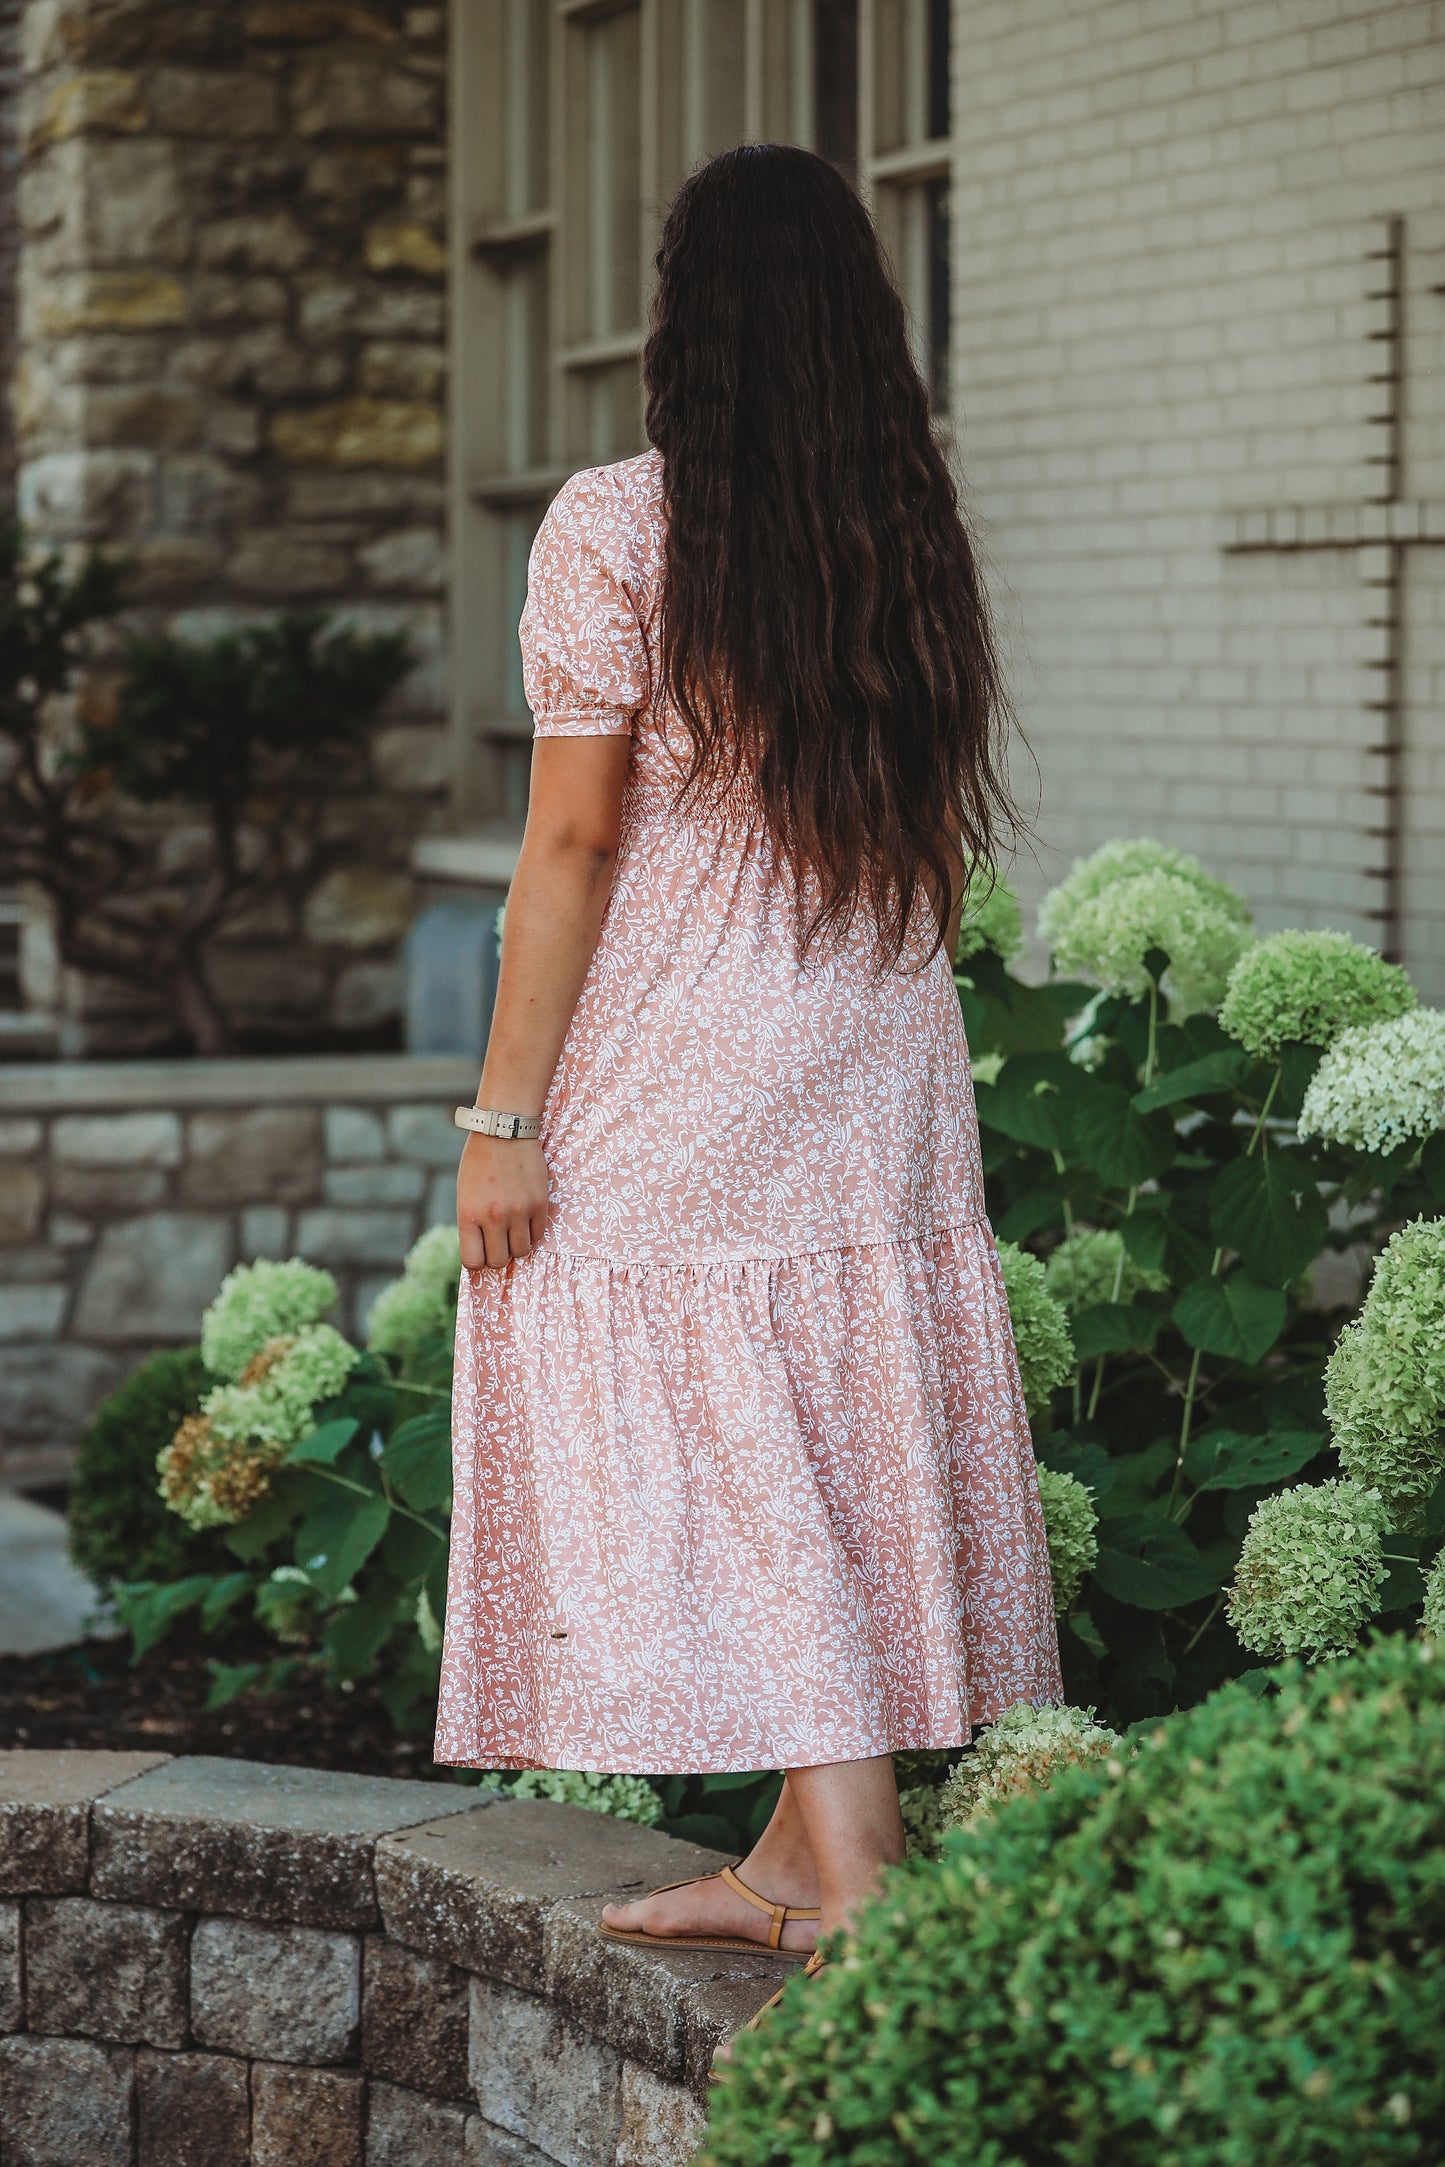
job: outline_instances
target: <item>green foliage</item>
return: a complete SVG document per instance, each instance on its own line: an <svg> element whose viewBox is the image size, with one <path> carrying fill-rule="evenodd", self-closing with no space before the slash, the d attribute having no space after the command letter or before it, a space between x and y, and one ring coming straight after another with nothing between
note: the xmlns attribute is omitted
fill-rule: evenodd
<svg viewBox="0 0 1445 2167"><path fill-rule="evenodd" d="M1219 1018L1222 1029L1256 1058L1275 1061L1290 1041L1326 1048L1342 1029L1404 1014L1419 1004L1407 972L1340 932L1289 930L1270 936L1247 951L1231 973Z"/></svg>
<svg viewBox="0 0 1445 2167"><path fill-rule="evenodd" d="M253 793L267 756L290 759L326 751L359 736L382 699L405 677L411 665L407 635L394 630L362 635L328 624L320 613L297 613L196 641L164 633L134 637L127 647L123 684L113 715L83 727L75 766L82 775L101 776L136 802L238 806Z"/></svg>
<svg viewBox="0 0 1445 2167"><path fill-rule="evenodd" d="M555 1770L527 1770L512 1776L493 1775L484 1779L483 1788L501 1789L514 1798L536 1798L598 1811L645 1826L656 1826L663 1814L659 1793L644 1777Z"/></svg>
<svg viewBox="0 0 1445 2167"><path fill-rule="evenodd" d="M1095 1567L1098 1555L1098 1517L1089 1488L1075 1477L1056 1468L1040 1467L1038 1480L1047 1538L1056 1613L1062 1617L1071 1608L1088 1573Z"/></svg>
<svg viewBox="0 0 1445 2167"><path fill-rule="evenodd" d="M156 1484L156 1460L185 1416L194 1414L214 1381L197 1349L165 1349L147 1358L102 1405L82 1433L68 1500L69 1542L74 1561L99 1590L107 1591L119 1582L186 1578L201 1568L218 1569L225 1561L217 1539L194 1535L163 1503Z"/></svg>
<svg viewBox="0 0 1445 2167"><path fill-rule="evenodd" d="M779 2015L739 2043L716 2100L699 2167L1024 2167L1253 2167L1264 2161L1327 2167L1425 2167L1439 2157L1445 2090L1437 2027L1445 1988L1445 1664L1433 1643L1392 1639L1318 1673L1286 1667L1263 1694L1236 1682L1187 1715L1146 1732L1137 1755L1093 1761L948 1838L943 1862L897 1871L841 1955L816 1978L791 1987Z"/></svg>
<svg viewBox="0 0 1445 2167"><path fill-rule="evenodd" d="M92 630L121 607L125 566L92 554L72 566L61 553L28 552L13 524L0 529L0 858L8 878L32 881L47 897L60 956L78 971L165 998L176 1035L204 1054L230 1050L230 1028L207 979L207 945L241 912L264 899L298 908L323 851L318 810L327 775L324 753L356 741L411 664L403 633L356 634L312 616L289 616L205 640L110 634L102 655ZM171 805L205 828L204 849L175 854L168 824L144 809Z"/></svg>
<svg viewBox="0 0 1445 2167"><path fill-rule="evenodd" d="M990 1216L1001 1238L1044 1263L1044 1289L1064 1305L1074 1358L1028 1392L1037 1450L1045 1468L1077 1477L1094 1496L1098 1550L1060 1631L1067 1696L1117 1727L1197 1701L1216 1683L1258 1659L1233 1632L1225 1605L1252 1510L1273 1492L1331 1471L1323 1383L1330 1338L1307 1302L1308 1267L1335 1242L1383 1242L1400 1220L1445 1202L1445 1151L1421 1136L1388 1159L1304 1131L1301 1117L1321 1051L1285 1037L1275 1058L1258 1059L1205 1012L1169 1019L1167 993L1177 977L1162 917L1152 921L1151 946L1112 982L1142 990L1094 992L1086 981L1021 988L991 952L967 959L957 974L972 1049ZM1070 968L1098 978L1099 952L1085 948L1114 909L1131 941L1140 922L1127 893L1131 883L1173 881L1240 944L1235 1018L1249 1008L1249 1033L1265 1044L1267 995L1275 1025L1303 1026L1306 1000L1294 941L1248 946L1248 914L1240 900L1181 854L1145 842L1112 844L1082 863L1041 908L1040 929ZM1420 1524L1445 1463L1438 1415L1409 1427L1404 1406L1425 1407L1416 1356L1402 1363L1377 1342L1394 1382L1360 1395L1389 1433L1368 1470L1346 1458L1346 1469L1387 1490L1378 1453L1418 1450L1419 1477L1407 1499L1402 1485L1381 1547L1400 1567L1378 1594L1384 1611L1410 1611L1444 1527ZM1405 999L1386 966L1351 944L1335 979L1336 1002ZM1418 1296L1399 1337L1445 1345L1445 1289L1415 1270ZM1407 1032L1432 1011L1368 1025L1368 1033ZM1172 888L1187 943L1201 923ZM1198 992L1202 950L1192 946L1186 976ZM1337 1035L1328 1062L1359 1033L1351 1025ZM1248 958L1268 952L1251 980Z"/></svg>

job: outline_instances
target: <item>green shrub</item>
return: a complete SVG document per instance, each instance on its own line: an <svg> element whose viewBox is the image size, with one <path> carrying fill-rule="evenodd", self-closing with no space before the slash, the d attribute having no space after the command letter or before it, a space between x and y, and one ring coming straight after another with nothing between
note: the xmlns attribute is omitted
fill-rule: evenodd
<svg viewBox="0 0 1445 2167"><path fill-rule="evenodd" d="M1445 2061L1437 2050L1445 1986L1445 1649L1397 1637L1319 1671L1285 1666L1264 1694L1235 1681L1197 1709L1146 1732L1140 1753L1063 1771L1051 1788L1002 1807L946 1839L942 1863L901 1869L828 1970L790 1991L778 2017L738 2045L698 2167L906 2167L1261 2167L1382 2167L1439 2161L1445 2141Z"/></svg>
<svg viewBox="0 0 1445 2167"><path fill-rule="evenodd" d="M82 1436L68 1504L71 1554L79 1568L103 1593L121 1581L164 1580L224 1568L226 1554L216 1539L195 1534L164 1504L157 1483L156 1460L184 1418L195 1413L204 1394L215 1384L197 1348L158 1351L147 1360L102 1404Z"/></svg>

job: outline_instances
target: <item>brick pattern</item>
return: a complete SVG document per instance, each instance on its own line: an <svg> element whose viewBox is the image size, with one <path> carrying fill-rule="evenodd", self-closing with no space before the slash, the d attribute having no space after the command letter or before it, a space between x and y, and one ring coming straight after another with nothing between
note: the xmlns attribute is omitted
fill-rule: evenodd
<svg viewBox="0 0 1445 2167"><path fill-rule="evenodd" d="M311 1089L288 1062L237 1061L229 1094L212 1064L200 1078L207 1103L196 1106L194 1077L183 1064L156 1064L147 1088L162 1102L107 1111L62 1110L51 1071L19 1072L0 1117L0 1477L62 1471L80 1426L130 1365L157 1344L195 1342L203 1312L227 1270L240 1261L299 1253L334 1272L340 1291L338 1326L359 1337L374 1294L393 1277L418 1233L454 1217L454 1179L461 1142L449 1118L454 1102L474 1096L475 1074L468 1064L380 1056L353 1064L371 1103L347 1104L345 1076ZM131 1093L146 1088L147 1067L136 1063L125 1079Z"/></svg>
<svg viewBox="0 0 1445 2167"><path fill-rule="evenodd" d="M23 9L23 94L19 102L18 321L13 342L15 467L21 515L37 541L101 543L126 552L138 618L211 631L285 608L342 609L358 629L404 626L419 660L362 755L339 762L321 808L317 879L298 910L272 897L211 951L211 982L236 1027L266 1040L384 1044L399 1012L398 943L411 914L410 843L440 810L445 780L443 689L445 274L445 9L393 0L298 5L172 0L29 0ZM26 952L30 1004L61 1016L63 1042L85 1052L146 1050L173 1040L173 1024L137 994L60 972L39 939ZM0 369L12 379L3 301L14 156L0 133ZM0 0L0 88L5 79L15 0ZM180 818L172 840L179 860L197 843Z"/></svg>
<svg viewBox="0 0 1445 2167"><path fill-rule="evenodd" d="M1380 489L1379 311L1368 262L1388 215L1405 217L1403 497L1445 501L1445 220L1440 216L1445 70L1438 6L1334 0L1215 0L1207 8L1153 0L958 0L954 13L954 403L961 455L1003 609L1021 712L1042 776L1039 865L1021 860L1020 883L1030 896L1109 835L1149 832L1195 851L1254 900L1262 927L1329 923L1377 939L1378 801L1366 795L1380 633L1364 549L1229 557L1226 546L1271 508L1302 507L1343 531ZM1406 576L1406 955L1428 1000L1445 1000L1440 599L1445 551L1413 548Z"/></svg>
<svg viewBox="0 0 1445 2167"><path fill-rule="evenodd" d="M703 2135L708 2062L717 2039L747 2019L787 1973L776 1958L675 1951L662 1960L582 1932L604 1900L716 1865L716 1856L604 1817L539 1803L476 1803L443 1787L195 1759L10 1752L0 1757L0 1908L0 2160L15 2167L349 2167L686 2167ZM387 1931L342 1931L241 1914L261 1906L255 1861L269 1858L294 1913L306 1886L340 1875L339 1909L354 1911L357 1847L376 1883L367 1914ZM114 1884L175 1887L177 1844L204 1905L157 1906L117 1899ZM452 1962L460 1938L473 1951L494 1950L504 1976ZM65 1838L59 1851L37 1839L47 1827Z"/></svg>

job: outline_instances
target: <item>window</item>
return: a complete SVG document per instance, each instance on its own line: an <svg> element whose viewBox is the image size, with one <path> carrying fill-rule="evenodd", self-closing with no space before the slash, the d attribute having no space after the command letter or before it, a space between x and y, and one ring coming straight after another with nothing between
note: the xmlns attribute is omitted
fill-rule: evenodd
<svg viewBox="0 0 1445 2167"><path fill-rule="evenodd" d="M863 121L867 134L862 164L865 187L871 192L875 217L908 304L918 366L929 384L936 414L946 416L948 405L948 347L950 308L948 186L950 157L948 100L950 33L948 0L873 0L870 45L872 95L864 104Z"/></svg>
<svg viewBox="0 0 1445 2167"><path fill-rule="evenodd" d="M548 501L570 472L645 449L640 356L661 213L683 177L703 158L742 140L810 143L839 166L870 200L908 303L919 357L940 414L946 409L948 313L948 0L453 0L451 141L453 243L450 459L454 804L462 821L519 825L525 809L530 736L515 635L531 541Z"/></svg>

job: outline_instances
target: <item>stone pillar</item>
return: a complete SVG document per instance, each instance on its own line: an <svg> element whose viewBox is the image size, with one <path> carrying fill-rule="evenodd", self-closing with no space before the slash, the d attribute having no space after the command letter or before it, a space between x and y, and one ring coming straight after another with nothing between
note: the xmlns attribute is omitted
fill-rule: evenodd
<svg viewBox="0 0 1445 2167"><path fill-rule="evenodd" d="M440 802L445 770L442 688L444 313L444 10L387 0L30 0L23 12L19 299L14 401L20 512L34 540L117 546L132 564L130 593L138 621L208 631L291 607L341 612L359 630L404 625L420 661L360 755L338 763L317 816L316 888L295 913L276 898L215 946L211 980L236 1024L269 1044L380 1046L394 1041L400 994L397 951L411 914L410 843ZM70 990L85 1012L84 1051L163 1045L163 1022ZM0 344L3 339L3 142L0 146ZM175 852L201 847L178 822Z"/></svg>

